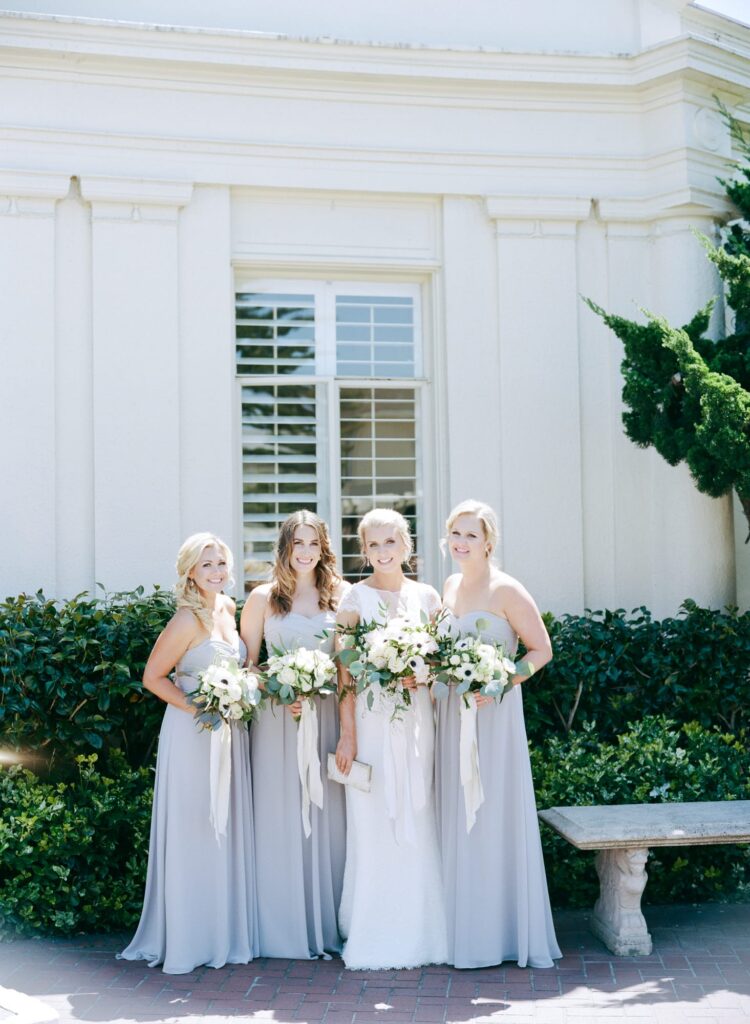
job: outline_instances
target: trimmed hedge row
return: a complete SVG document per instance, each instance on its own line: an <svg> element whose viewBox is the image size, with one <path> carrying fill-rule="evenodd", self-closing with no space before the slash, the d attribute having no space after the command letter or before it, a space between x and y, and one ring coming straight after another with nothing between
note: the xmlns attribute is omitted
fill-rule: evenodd
<svg viewBox="0 0 750 1024"><path fill-rule="evenodd" d="M628 723L647 715L666 714L678 723L695 721L735 733L750 726L750 611L743 613L731 608L721 611L703 608L687 599L676 616L656 621L645 607L626 614L623 609L547 618L555 659L523 687L528 734L537 741L553 732L566 733L594 720L601 736L614 739Z"/></svg>
<svg viewBox="0 0 750 1024"><path fill-rule="evenodd" d="M48 599L41 593L10 598L0 605L0 743L36 751L59 763L74 754L100 751L105 762L110 750L119 748L133 767L150 763L163 710L161 703L140 688L143 667L153 642L173 612L172 595L158 589L147 595L141 588L132 593L110 594L97 599L83 594L66 603ZM750 612L708 610L686 600L678 616L657 621L643 607L628 615L622 610L547 617L555 654L553 662L524 686L527 730L533 743L581 729L582 723L595 721L600 737L613 740L631 721L649 714L667 714L678 723L694 721L735 733L750 725Z"/></svg>
<svg viewBox="0 0 750 1024"><path fill-rule="evenodd" d="M20 766L0 771L0 929L62 933L132 929L139 918L145 877L152 796L152 772L129 767L120 755L111 756L107 768L99 771L95 755L77 757L78 775L65 782L45 782ZM681 726L661 717L648 717L611 743L602 743L589 726L565 738L551 737L543 746L531 748L538 805L610 802L660 802L674 800L750 798L748 739L693 724ZM750 849L746 846L658 849L650 860L645 902L739 899L750 897ZM577 851L544 826L541 833L553 906L591 906L599 890L592 855Z"/></svg>
<svg viewBox="0 0 750 1024"><path fill-rule="evenodd" d="M77 777L57 782L44 781L20 766L0 771L0 933L13 931L69 934L84 931L128 930L138 919L142 903L150 826L153 774L147 769L131 769L120 755L111 757L106 773L96 769L97 754L77 756Z"/></svg>

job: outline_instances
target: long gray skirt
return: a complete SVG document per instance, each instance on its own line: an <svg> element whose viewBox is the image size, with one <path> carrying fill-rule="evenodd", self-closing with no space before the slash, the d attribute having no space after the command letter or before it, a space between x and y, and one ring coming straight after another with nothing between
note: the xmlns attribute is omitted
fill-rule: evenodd
<svg viewBox="0 0 750 1024"><path fill-rule="evenodd" d="M249 746L248 730L232 726L230 806L227 833L217 841L210 820L209 758L210 732L198 732L193 717L169 705L165 712L159 739L145 896L140 922L131 944L119 955L126 960L146 960L151 967L162 963L165 974L188 973L201 964L219 968L228 963L246 963L258 955Z"/></svg>
<svg viewBox="0 0 750 1024"><path fill-rule="evenodd" d="M520 966L551 967L561 955L554 932L539 831L523 713L521 687L517 685L499 705L485 705L476 712L480 771L485 798L471 832L467 834L463 791L459 770L459 746L460 698L452 687L448 697L437 702L436 767L436 796L448 925L449 963L462 968L479 968L516 960Z"/></svg>
<svg viewBox="0 0 750 1024"><path fill-rule="evenodd" d="M337 912L342 890L345 854L345 797L342 786L326 779L327 753L335 751L338 738L338 705L334 695L322 699L314 698L318 712L319 750L324 797L322 810L310 805L311 837L305 838L301 816L301 788L297 763L297 725L287 707L266 706L252 726L252 769L254 785L255 852L258 892L259 945L261 956L303 959L340 952L342 943L337 924Z"/></svg>

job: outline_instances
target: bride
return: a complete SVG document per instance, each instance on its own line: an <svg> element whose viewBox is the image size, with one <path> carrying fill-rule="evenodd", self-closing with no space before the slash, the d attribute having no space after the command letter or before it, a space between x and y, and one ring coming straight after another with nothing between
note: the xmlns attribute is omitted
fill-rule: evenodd
<svg viewBox="0 0 750 1024"><path fill-rule="evenodd" d="M372 766L371 791L366 793L347 786L347 853L338 927L346 940L342 955L347 969L409 968L431 963L444 963L447 957L447 934L434 805L433 776L434 727L431 699L426 687L411 680L411 706L394 720L386 696L378 694L369 710L367 689L355 697L351 691L340 703L341 733L335 756L338 769L347 774L355 758ZM372 567L372 575L352 587L339 606L338 621L343 627L405 615L418 623L422 611L433 617L440 608L440 598L432 587L406 579L402 566L411 558L412 544L407 521L395 510L375 509L365 515L358 527L362 555ZM351 677L342 666L342 686L351 686Z"/></svg>

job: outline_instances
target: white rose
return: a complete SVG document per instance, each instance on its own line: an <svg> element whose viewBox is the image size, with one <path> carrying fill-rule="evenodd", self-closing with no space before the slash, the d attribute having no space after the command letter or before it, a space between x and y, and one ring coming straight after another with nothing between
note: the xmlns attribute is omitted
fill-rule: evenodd
<svg viewBox="0 0 750 1024"><path fill-rule="evenodd" d="M239 683L233 680L231 680L228 684L227 690L229 699L233 702L239 701L242 697L242 689Z"/></svg>
<svg viewBox="0 0 750 1024"><path fill-rule="evenodd" d="M287 666L280 671L278 675L278 680L280 684L294 686L297 678L297 675L293 668Z"/></svg>
<svg viewBox="0 0 750 1024"><path fill-rule="evenodd" d="M231 720L238 720L242 718L243 714L243 709L238 705L234 705L230 708L228 713Z"/></svg>
<svg viewBox="0 0 750 1024"><path fill-rule="evenodd" d="M315 668L315 658L313 653L308 650L301 650L298 655L297 664L302 671L309 672L313 672Z"/></svg>

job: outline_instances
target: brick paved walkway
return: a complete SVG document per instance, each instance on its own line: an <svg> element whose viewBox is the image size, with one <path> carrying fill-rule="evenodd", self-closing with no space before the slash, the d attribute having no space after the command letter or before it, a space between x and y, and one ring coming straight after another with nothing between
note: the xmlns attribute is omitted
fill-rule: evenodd
<svg viewBox="0 0 750 1024"><path fill-rule="evenodd" d="M471 1021L516 1024L571 1024L615 1020L653 1024L750 1024L750 906L703 905L699 907L647 908L646 912L656 945L653 956L617 959L588 933L586 913L557 913L556 924L564 958L550 970L520 969L515 965L466 972L438 967L412 971L346 972L341 962L264 960L220 970L202 968L187 976L166 976L141 964L116 961L112 953L124 944L119 936L58 940L30 940L0 943L0 1024L35 1024L42 1021L120 1021L216 1024L229 1019L320 1024L448 1024Z"/></svg>

